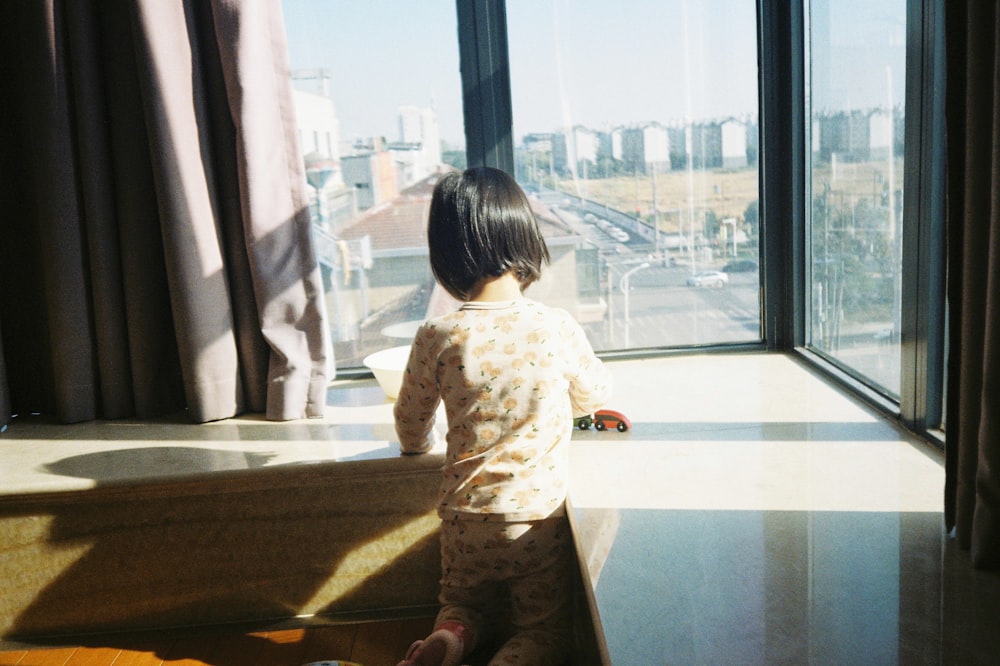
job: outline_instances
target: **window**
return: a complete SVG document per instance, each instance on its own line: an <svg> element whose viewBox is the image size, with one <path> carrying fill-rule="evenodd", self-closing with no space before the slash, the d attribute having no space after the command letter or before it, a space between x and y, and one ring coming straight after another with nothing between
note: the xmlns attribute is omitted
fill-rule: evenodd
<svg viewBox="0 0 1000 666"><path fill-rule="evenodd" d="M512 2L506 7L515 115L515 173L536 204L554 262L528 295L569 310L586 326L595 348L603 351L760 341L756 30L754 0L726 0L662 7L643 2L578 4L557 0L550 2ZM358 366L368 352L402 343L435 300L423 235L427 196L440 169L465 167L455 7L451 2L369 4L286 1L285 10L300 132L313 199L313 214L339 368ZM613 17L627 29L606 31ZM459 40L478 38L466 29Z"/></svg>
<svg viewBox="0 0 1000 666"><path fill-rule="evenodd" d="M812 0L808 4L808 77L807 92L808 188L811 205L807 211L808 346L897 400L900 394L900 378L902 311L902 251L905 222L903 205L906 0L872 3L859 0Z"/></svg>
<svg viewBox="0 0 1000 666"><path fill-rule="evenodd" d="M756 4L753 0L716 0L689 3L587 2L512 0L506 4L512 94L515 174L535 203L553 251L553 265L535 297L570 310L587 328L592 342L599 351L761 341L759 268Z"/></svg>

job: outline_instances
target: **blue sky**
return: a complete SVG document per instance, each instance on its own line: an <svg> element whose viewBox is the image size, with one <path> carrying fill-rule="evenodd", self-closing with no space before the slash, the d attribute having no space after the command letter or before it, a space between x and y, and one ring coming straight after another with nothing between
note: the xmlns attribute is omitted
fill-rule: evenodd
<svg viewBox="0 0 1000 666"><path fill-rule="evenodd" d="M507 11L516 137L575 124L596 128L653 120L700 119L757 112L756 8L754 0L508 0ZM327 67L331 72L331 88L344 138L377 135L397 139L397 108L402 105L435 106L443 139L456 146L463 143L460 81L454 0L283 0L292 68ZM902 27L892 22L904 0L815 0L814 21L836 49L817 56L815 79L829 90L824 105L845 97L853 104L873 104L886 97L886 67L875 68L859 79L856 72L867 72L864 59L886 46L901 53L902 44L891 45L894 33L901 39ZM901 71L893 93L902 101ZM851 28L872 22L871 34ZM865 41L853 41L858 31Z"/></svg>
<svg viewBox="0 0 1000 666"><path fill-rule="evenodd" d="M462 141L462 118L455 7L453 0L372 0L358 1L324 0L283 0L292 69L326 67L331 71L331 95L335 101L343 137L383 135L390 139L397 139L397 108L404 105L430 106L433 99L437 110L443 140Z"/></svg>

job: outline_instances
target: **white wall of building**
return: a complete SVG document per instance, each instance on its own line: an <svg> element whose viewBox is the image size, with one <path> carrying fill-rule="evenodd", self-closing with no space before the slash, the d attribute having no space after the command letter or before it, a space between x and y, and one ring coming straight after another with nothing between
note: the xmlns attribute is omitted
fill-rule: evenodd
<svg viewBox="0 0 1000 666"><path fill-rule="evenodd" d="M399 120L399 141L405 148L400 147L394 156L400 163L408 181L399 184L403 187L420 180L434 172L441 163L441 148L440 133L435 111L431 108L406 105L398 108ZM415 155L414 148L420 153Z"/></svg>
<svg viewBox="0 0 1000 666"><path fill-rule="evenodd" d="M644 159L647 164L658 163L668 163L670 158L669 143L669 136L666 128L657 124L651 124L643 128Z"/></svg>
<svg viewBox="0 0 1000 666"><path fill-rule="evenodd" d="M572 139L571 144L575 153L576 161L585 160L596 164L599 145L599 140L598 136L594 131L580 127L575 127L572 131Z"/></svg>
<svg viewBox="0 0 1000 666"><path fill-rule="evenodd" d="M747 129L744 123L734 120L729 120L722 123L721 128L722 154L722 163L725 168L739 168L747 166Z"/></svg>
<svg viewBox="0 0 1000 666"><path fill-rule="evenodd" d="M333 100L325 96L293 89L293 96L300 143L303 155L315 152L320 153L335 161L339 161L340 155L339 121L338 121Z"/></svg>
<svg viewBox="0 0 1000 666"><path fill-rule="evenodd" d="M893 125L892 112L880 109L872 113L869 119L869 133L871 156L875 159L888 159L893 142Z"/></svg>

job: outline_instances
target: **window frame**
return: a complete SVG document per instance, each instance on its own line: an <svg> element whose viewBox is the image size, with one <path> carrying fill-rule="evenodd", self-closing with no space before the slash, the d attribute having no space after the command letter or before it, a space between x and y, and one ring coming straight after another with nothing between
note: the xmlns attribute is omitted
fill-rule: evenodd
<svg viewBox="0 0 1000 666"><path fill-rule="evenodd" d="M903 236L903 332L902 385L907 391L901 399L902 422L910 429L930 436L942 445L946 310L945 143L945 107L944 14L944 0L909 0L907 21L907 79L904 190L904 208L910 228ZM920 120L910 124L910 113Z"/></svg>

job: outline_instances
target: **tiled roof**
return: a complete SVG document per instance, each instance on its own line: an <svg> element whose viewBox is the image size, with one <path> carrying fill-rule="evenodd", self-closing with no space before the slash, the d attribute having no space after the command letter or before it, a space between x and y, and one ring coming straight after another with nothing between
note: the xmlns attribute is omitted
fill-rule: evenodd
<svg viewBox="0 0 1000 666"><path fill-rule="evenodd" d="M349 224L337 230L336 234L340 239L353 240L369 235L374 252L405 249L426 248L426 223L432 192L441 174L433 174L404 190L395 198L365 211ZM547 239L572 235L572 231L552 213L546 205L532 198L531 205L539 221L543 236Z"/></svg>

